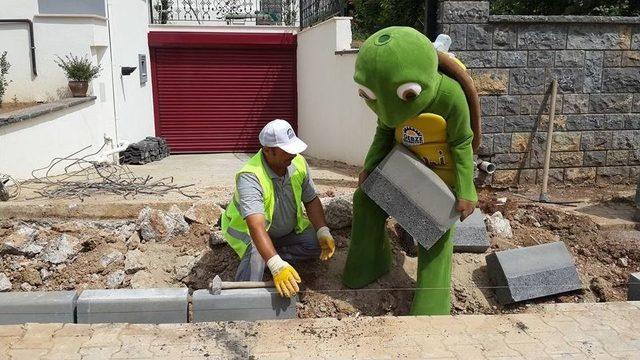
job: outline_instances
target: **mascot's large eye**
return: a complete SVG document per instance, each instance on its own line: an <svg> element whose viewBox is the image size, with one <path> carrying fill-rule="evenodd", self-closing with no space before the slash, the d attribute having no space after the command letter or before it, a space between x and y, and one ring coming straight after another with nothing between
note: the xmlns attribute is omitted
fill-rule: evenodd
<svg viewBox="0 0 640 360"><path fill-rule="evenodd" d="M359 84L358 95L361 97L366 100L376 100L376 98L375 94L371 90L364 86L360 85Z"/></svg>
<svg viewBox="0 0 640 360"><path fill-rule="evenodd" d="M409 101L414 99L422 93L422 89L420 85L416 83L410 82L412 83L407 83L400 85L397 89L397 93L398 97L404 101Z"/></svg>

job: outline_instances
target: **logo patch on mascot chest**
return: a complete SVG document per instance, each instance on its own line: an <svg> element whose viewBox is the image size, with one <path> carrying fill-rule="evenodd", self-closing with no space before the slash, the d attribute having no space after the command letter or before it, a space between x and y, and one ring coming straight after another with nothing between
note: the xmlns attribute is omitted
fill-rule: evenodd
<svg viewBox="0 0 640 360"><path fill-rule="evenodd" d="M422 132L415 128L411 126L405 126L402 130L402 143L406 146L411 146L422 145L424 142L424 137Z"/></svg>

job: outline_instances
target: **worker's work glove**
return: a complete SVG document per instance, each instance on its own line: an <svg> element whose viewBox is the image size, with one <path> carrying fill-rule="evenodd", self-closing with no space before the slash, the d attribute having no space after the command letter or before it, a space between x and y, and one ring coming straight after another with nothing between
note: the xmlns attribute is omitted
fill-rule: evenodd
<svg viewBox="0 0 640 360"><path fill-rule="evenodd" d="M335 251L335 242L332 236L328 227L324 226L317 230L317 236L321 250L320 259L324 261L330 259L333 255Z"/></svg>
<svg viewBox="0 0 640 360"><path fill-rule="evenodd" d="M456 205L456 210L461 213L460 218L460 220L463 221L474 212L476 204L476 203L468 200L462 199L458 199Z"/></svg>
<svg viewBox="0 0 640 360"><path fill-rule="evenodd" d="M300 277L295 269L278 255L275 255L269 259L266 264L271 272L276 289L281 296L290 298L295 295L300 290L298 285L301 281Z"/></svg>

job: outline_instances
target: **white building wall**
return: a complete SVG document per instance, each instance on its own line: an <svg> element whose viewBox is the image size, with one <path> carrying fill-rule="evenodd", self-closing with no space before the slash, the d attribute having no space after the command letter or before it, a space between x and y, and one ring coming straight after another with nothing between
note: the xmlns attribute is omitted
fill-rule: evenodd
<svg viewBox="0 0 640 360"><path fill-rule="evenodd" d="M155 136L155 131L149 48L147 35L149 24L149 9L148 0L107 0L107 9L109 20L113 61L114 85L116 100L116 119L118 139L133 142L139 141L147 136ZM147 82L142 85L140 81L140 69L138 65L138 54L144 54L146 59ZM121 66L137 67L133 73L127 76L121 76Z"/></svg>
<svg viewBox="0 0 640 360"><path fill-rule="evenodd" d="M7 59L11 65L7 78L11 81L3 100L9 102L16 98L19 102L40 101L50 101L70 96L65 75L63 71L55 62L57 56L63 57L71 53L80 56L87 56L104 67L109 59L101 58L108 45L107 23L106 19L93 16L55 16L47 15L41 16L36 13L29 16L21 15L16 17L29 19L33 21L36 58L37 76L32 75L28 27L23 23L0 23L0 52L7 51ZM92 90L107 79L108 72L103 72L101 77L93 81ZM25 6L32 1L25 1Z"/></svg>
<svg viewBox="0 0 640 360"><path fill-rule="evenodd" d="M356 57L355 53L338 54L334 52L349 50L351 42L350 18L334 18L298 33L297 73L298 79L298 122L299 136L309 145L306 153L318 158L341 161L355 165L362 165L367 151L375 133L376 117L357 94L357 88L353 78Z"/></svg>
<svg viewBox="0 0 640 360"><path fill-rule="evenodd" d="M47 166L54 157L67 156L87 146L93 146L81 155L85 155L97 151L104 142L104 134L109 132L108 123L96 120L95 111L96 104L89 102L74 107L47 114L28 120L0 127L0 173L6 173L18 179L30 179L32 170ZM57 168L55 173L61 173L63 169Z"/></svg>
<svg viewBox="0 0 640 360"><path fill-rule="evenodd" d="M150 72L148 68L148 81L146 85L140 85L138 69L128 77L120 78L120 66L138 66L138 53L146 54L148 67L148 54L147 35L149 9L146 0L108 0L109 7L112 11L112 19L91 15L73 15L39 14L37 0L0 0L1 18L24 18L33 20L38 75L34 77L31 70L27 25L23 24L0 24L0 53L6 49L11 67L8 77L11 81L4 99L6 103L15 97L19 102L40 101L51 101L71 96L64 72L55 63L56 55L62 56L66 54L87 55L103 69L99 77L90 83L89 94L97 96L97 100L82 105L13 124L0 127L0 173L6 173L19 178L28 178L32 169L46 166L52 158L67 155L92 144L94 152L105 143L105 138L110 139L115 143L120 140L138 141L145 137L154 135L153 110ZM118 105L114 109L114 94ZM108 21L111 22L111 35ZM116 76L112 78L114 68Z"/></svg>

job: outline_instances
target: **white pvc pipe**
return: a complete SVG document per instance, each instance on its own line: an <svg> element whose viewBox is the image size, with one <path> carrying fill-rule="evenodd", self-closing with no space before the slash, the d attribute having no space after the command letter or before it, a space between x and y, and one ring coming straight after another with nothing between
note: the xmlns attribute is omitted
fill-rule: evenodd
<svg viewBox="0 0 640 360"><path fill-rule="evenodd" d="M120 141L117 147L103 153L104 156L108 156L113 154L121 152L127 149L127 147L131 144L127 141L125 140L121 140L123 141Z"/></svg>
<svg viewBox="0 0 640 360"><path fill-rule="evenodd" d="M476 162L476 166L481 170L489 174L493 174L494 173L496 169L496 165L492 163L485 161L481 160L477 160Z"/></svg>
<svg viewBox="0 0 640 360"><path fill-rule="evenodd" d="M96 155L91 161L98 163L113 163L116 161L112 157L110 158L111 155L119 153L126 150L130 143L125 140L119 142L118 146L112 149Z"/></svg>

